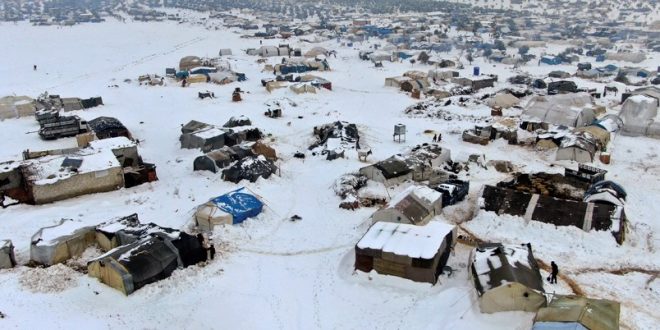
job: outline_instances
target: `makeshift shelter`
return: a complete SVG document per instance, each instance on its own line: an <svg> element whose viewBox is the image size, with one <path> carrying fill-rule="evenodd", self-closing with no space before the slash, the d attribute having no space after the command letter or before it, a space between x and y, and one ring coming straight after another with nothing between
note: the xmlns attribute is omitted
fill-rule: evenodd
<svg viewBox="0 0 660 330"><path fill-rule="evenodd" d="M614 301L602 299L593 299L585 297L572 295L555 295L547 307L540 308L535 316L532 330L616 330L620 329L619 321L620 315L620 304Z"/></svg>
<svg viewBox="0 0 660 330"><path fill-rule="evenodd" d="M236 76L233 72L225 71L219 71L217 72L213 72L206 74L210 80L213 83L222 85L231 83L237 81L238 79L237 74Z"/></svg>
<svg viewBox="0 0 660 330"><path fill-rule="evenodd" d="M203 170L210 171L216 174L219 170L228 166L234 161L230 154L222 150L214 150L204 155L200 156L194 159L193 166L194 171L198 171Z"/></svg>
<svg viewBox="0 0 660 330"><path fill-rule="evenodd" d="M192 120L187 123L181 127L182 134L187 134L211 127L212 127L212 125L201 122L194 120Z"/></svg>
<svg viewBox="0 0 660 330"><path fill-rule="evenodd" d="M415 90L419 91L423 91L427 89L430 85L427 79L411 79L401 83L400 87L403 91L407 92L411 92Z"/></svg>
<svg viewBox="0 0 660 330"><path fill-rule="evenodd" d="M595 119L595 115L592 106L592 99L590 95L586 93L573 93L571 94L561 94L549 96L536 96L531 99L525 108L522 119L529 122L538 121L551 124L573 127L578 127L590 125Z"/></svg>
<svg viewBox="0 0 660 330"><path fill-rule="evenodd" d="M364 167L359 170L359 173L374 181L380 182L387 186L390 186L402 183L413 178L413 172L406 163L406 162L399 158L394 156L387 159L368 166Z"/></svg>
<svg viewBox="0 0 660 330"><path fill-rule="evenodd" d="M379 221L417 225L425 225L434 217L442 212L442 193L436 191L425 186L419 186L413 185L396 195L382 208L376 211L372 216L372 220L374 223Z"/></svg>
<svg viewBox="0 0 660 330"><path fill-rule="evenodd" d="M457 232L455 226L437 221L433 221L423 226L382 222L374 223L355 246L355 269L367 272L374 270L380 274L397 276L419 282L426 282L435 284L448 260L451 249L456 244Z"/></svg>
<svg viewBox="0 0 660 330"><path fill-rule="evenodd" d="M95 134L98 139L103 139L116 137L121 136L131 139L131 135L127 128L117 119L112 117L108 117L102 116L87 122L87 123L90 128Z"/></svg>
<svg viewBox="0 0 660 330"><path fill-rule="evenodd" d="M18 118L28 116L32 116L35 114L36 108L34 101L35 100L31 98L26 96L8 96L0 98L0 120L12 118Z"/></svg>
<svg viewBox="0 0 660 330"><path fill-rule="evenodd" d="M624 101L619 114L624 123L623 130L623 134L635 136L644 136L660 138L660 119L658 115L658 99L645 95L638 94L629 97Z"/></svg>
<svg viewBox="0 0 660 330"><path fill-rule="evenodd" d="M167 278L176 269L183 266L177 249L169 240L159 236L152 236L130 244L121 246L112 250L88 263L88 275L97 278L103 283L128 295L148 284Z"/></svg>
<svg viewBox="0 0 660 330"><path fill-rule="evenodd" d="M210 79L209 75L205 74L190 74L186 79L186 80L188 84L197 83L204 83L210 81Z"/></svg>
<svg viewBox="0 0 660 330"><path fill-rule="evenodd" d="M137 239L135 236L130 234L136 230L141 225L137 214L133 214L131 215L111 220L97 225L95 229L95 239L102 251L109 251L120 246L135 242Z"/></svg>
<svg viewBox="0 0 660 330"><path fill-rule="evenodd" d="M199 57L195 56L187 56L182 58L181 59L179 65L179 70L182 71L187 71L193 68L202 66L202 61Z"/></svg>
<svg viewBox="0 0 660 330"><path fill-rule="evenodd" d="M482 313L491 313L507 311L517 311L534 312L546 305L546 299L544 295L543 282L538 266L532 252L531 245L527 244L515 245L505 245L498 243L485 243L480 245L471 252L469 263L469 273L472 279L478 296L479 306Z"/></svg>
<svg viewBox="0 0 660 330"><path fill-rule="evenodd" d="M81 99L77 98L61 98L62 107L63 111L67 112L70 111L80 110L84 109Z"/></svg>
<svg viewBox="0 0 660 330"><path fill-rule="evenodd" d="M253 125L249 118L243 115L237 117L233 116L223 125L223 127L230 128L242 126L249 126Z"/></svg>
<svg viewBox="0 0 660 330"><path fill-rule="evenodd" d="M263 156L267 159L273 161L277 160L277 155L275 149L259 141L258 141L253 144L252 144L251 148L254 153L254 154Z"/></svg>
<svg viewBox="0 0 660 330"><path fill-rule="evenodd" d="M519 104L520 100L516 97L511 94L507 93L502 93L504 94L499 94L487 100L487 105L492 108L499 107L500 109L504 109L513 107Z"/></svg>
<svg viewBox="0 0 660 330"><path fill-rule="evenodd" d="M277 173L277 166L271 161L260 155L257 156L249 156L242 159L237 162L230 167L223 170L222 175L223 179L230 182L237 183L244 179L255 183L260 177L267 179L273 174Z"/></svg>
<svg viewBox="0 0 660 330"><path fill-rule="evenodd" d="M582 163L588 163L592 162L598 149L598 141L590 134L577 134L573 135L569 135L563 138L556 153L556 160L570 160Z"/></svg>
<svg viewBox="0 0 660 330"><path fill-rule="evenodd" d="M228 56L232 55L232 50L227 48L223 49L220 49L218 55L221 56Z"/></svg>
<svg viewBox="0 0 660 330"><path fill-rule="evenodd" d="M11 240L0 240L0 269L4 269L11 268L15 267L17 265L14 254L14 247Z"/></svg>
<svg viewBox="0 0 660 330"><path fill-rule="evenodd" d="M50 266L67 260L80 255L89 247L95 243L95 228L92 226L85 226L81 223L76 221L66 219L62 219L58 224L42 228L33 235L31 239L30 254L31 261L43 265Z"/></svg>
<svg viewBox="0 0 660 330"><path fill-rule="evenodd" d="M261 213L264 205L256 196L243 188L238 189L210 200L210 201L199 206L196 211L194 217L196 224L201 230L212 231L215 225L226 224L239 224L249 218L255 217Z"/></svg>
<svg viewBox="0 0 660 330"><path fill-rule="evenodd" d="M576 128L574 131L579 136L585 136L589 138L589 140L596 143L597 150L601 150L609 144L610 138L610 132L606 129L599 125L600 121L593 125ZM612 127L616 125L605 124Z"/></svg>
<svg viewBox="0 0 660 330"><path fill-rule="evenodd" d="M188 149L196 149L198 148L205 152L215 150L225 146L227 136L232 130L225 128L225 129L209 126L208 127L191 133L183 133L180 137L181 148Z"/></svg>
<svg viewBox="0 0 660 330"><path fill-rule="evenodd" d="M298 83L290 86L290 89L296 93L296 94L311 93L315 94L318 91L315 87L308 83Z"/></svg>
<svg viewBox="0 0 660 330"><path fill-rule="evenodd" d="M329 52L328 50L322 47L317 47L314 47L308 51L303 55L306 57L315 57L321 55L327 56Z"/></svg>
<svg viewBox="0 0 660 330"><path fill-rule="evenodd" d="M265 86L267 91L270 92L271 92L276 89L285 88L288 84L287 82L277 81L269 81L271 82L267 82Z"/></svg>

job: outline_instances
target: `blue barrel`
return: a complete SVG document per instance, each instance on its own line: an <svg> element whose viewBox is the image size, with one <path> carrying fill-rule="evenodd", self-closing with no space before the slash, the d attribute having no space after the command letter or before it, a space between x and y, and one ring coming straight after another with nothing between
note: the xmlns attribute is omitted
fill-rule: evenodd
<svg viewBox="0 0 660 330"><path fill-rule="evenodd" d="M480 74L480 68L477 66L476 65L473 69L473 75L475 76L479 76Z"/></svg>

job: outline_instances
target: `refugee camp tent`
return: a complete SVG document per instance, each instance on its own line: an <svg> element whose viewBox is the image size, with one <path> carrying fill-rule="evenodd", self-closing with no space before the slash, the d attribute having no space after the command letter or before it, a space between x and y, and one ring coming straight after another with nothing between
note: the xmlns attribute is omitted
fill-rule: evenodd
<svg viewBox="0 0 660 330"><path fill-rule="evenodd" d="M227 48L223 49L221 49L219 50L219 54L217 55L222 56L227 56L232 55L232 50Z"/></svg>
<svg viewBox="0 0 660 330"><path fill-rule="evenodd" d="M619 323L620 313L620 304L614 301L603 299L593 299L585 297L572 295L555 295L547 307L540 308L535 316L532 330L579 330L583 329L596 330L618 330L620 327Z"/></svg>
<svg viewBox="0 0 660 330"><path fill-rule="evenodd" d="M623 120L618 115L612 114L607 114L598 120L595 125L600 127L606 130L611 133L616 132L623 128L624 126Z"/></svg>
<svg viewBox="0 0 660 330"><path fill-rule="evenodd" d="M225 167L230 165L233 160L229 154L222 150L214 150L204 155L200 156L194 159L193 166L194 171L198 171L203 170L210 171L216 173L221 169Z"/></svg>
<svg viewBox="0 0 660 330"><path fill-rule="evenodd" d="M427 79L412 79L402 82L400 86L401 90L408 92L412 92L414 90L422 91L426 90L429 86L430 85Z"/></svg>
<svg viewBox="0 0 660 330"><path fill-rule="evenodd" d="M133 214L131 215L114 219L104 222L96 226L95 231L95 238L96 242L103 251L109 251L117 247L134 242L136 239L129 237L125 232L131 232L141 225L137 214Z"/></svg>
<svg viewBox="0 0 660 330"><path fill-rule="evenodd" d="M546 305L546 299L544 295L543 280L529 244L513 245L504 245L500 243L482 243L471 252L469 262L469 273L473 281L478 296L479 306L482 313L491 313L507 311L517 311L534 312Z"/></svg>
<svg viewBox="0 0 660 330"><path fill-rule="evenodd" d="M192 120L181 127L182 134L187 134L191 133L207 128L211 127L212 125L201 122L194 120Z"/></svg>
<svg viewBox="0 0 660 330"><path fill-rule="evenodd" d="M35 263L48 266L63 262L69 259L80 255L95 242L95 228L92 226L84 226L81 222L66 219L62 219L58 224L42 228L33 235L31 240L30 255L30 259Z"/></svg>
<svg viewBox="0 0 660 330"><path fill-rule="evenodd" d="M522 116L523 121L539 121L550 124L561 125L572 127L578 127L591 125L595 118L591 95L584 93L572 93L570 94L561 94L549 96L536 96L532 98L526 106Z"/></svg>
<svg viewBox="0 0 660 330"><path fill-rule="evenodd" d="M212 199L210 201L199 206L196 211L194 217L196 224L201 230L212 231L215 225L226 224L239 224L249 218L255 217L261 213L263 208L263 203L253 194L243 187Z"/></svg>
<svg viewBox="0 0 660 330"><path fill-rule="evenodd" d="M178 251L171 241L161 236L155 235L130 244L118 247L93 260L88 263L88 275L97 278L103 283L128 295L150 283L169 277L173 271L179 267L183 267Z"/></svg>
<svg viewBox="0 0 660 330"><path fill-rule="evenodd" d="M520 100L516 97L511 94L507 93L502 93L504 94L499 94L487 100L487 105L492 108L497 107L504 109L513 107L519 104Z"/></svg>
<svg viewBox="0 0 660 330"><path fill-rule="evenodd" d="M394 156L387 159L368 166L364 167L359 170L359 173L374 181L382 183L387 186L390 186L402 183L413 178L413 172L406 163L406 162L399 158Z"/></svg>
<svg viewBox="0 0 660 330"><path fill-rule="evenodd" d="M14 247L11 240L0 240L0 269L12 268L16 266L16 262L14 254Z"/></svg>
<svg viewBox="0 0 660 330"><path fill-rule="evenodd" d="M622 133L626 135L639 136L646 136L660 138L660 118L658 118L658 100L648 96L639 94L628 97L624 102L621 108L619 115L623 121L624 125Z"/></svg>
<svg viewBox="0 0 660 330"><path fill-rule="evenodd" d="M186 79L188 84L195 83L204 83L209 81L210 79L211 78L207 75L209 74L190 74Z"/></svg>
<svg viewBox="0 0 660 330"><path fill-rule="evenodd" d="M261 155L265 157L267 159L273 161L277 160L277 155L275 149L259 141L256 141L256 142L252 144L251 149L256 155Z"/></svg>
<svg viewBox="0 0 660 330"><path fill-rule="evenodd" d="M179 70L181 71L185 71L189 70L193 68L202 66L202 61L199 57L195 56L186 56L182 58L181 59L179 65Z"/></svg>
<svg viewBox="0 0 660 330"><path fill-rule="evenodd" d="M442 211L442 194L428 187L413 185L396 195L382 208L376 211L372 216L373 223L380 221L418 225L424 225L430 221L434 216L439 215Z"/></svg>
<svg viewBox="0 0 660 330"><path fill-rule="evenodd" d="M355 247L355 269L366 272L374 270L380 274L397 276L419 282L437 283L437 276L443 272L443 268L446 264L451 250L456 243L457 231L455 226L438 221L433 221L423 226L382 222L375 222L357 243Z"/></svg>
<svg viewBox="0 0 660 330"><path fill-rule="evenodd" d="M322 47L316 46L318 47L314 47L308 51L303 55L306 57L315 57L321 55L327 55L329 51L326 49Z"/></svg>
<svg viewBox="0 0 660 330"><path fill-rule="evenodd" d="M592 162L598 148L598 141L589 134L576 134L574 135L568 135L563 138L556 153L556 160L570 160L582 163L588 163Z"/></svg>
<svg viewBox="0 0 660 330"><path fill-rule="evenodd" d="M61 98L62 106L63 111L67 112L70 111L80 110L84 109L81 99L77 98Z"/></svg>
<svg viewBox="0 0 660 330"><path fill-rule="evenodd" d="M206 152L218 149L226 145L226 137L232 130L225 128L220 128L211 126L191 133L183 133L180 137L181 148L188 149L194 149L199 148Z"/></svg>
<svg viewBox="0 0 660 330"><path fill-rule="evenodd" d="M26 96L8 96L0 98L0 120L12 118L18 118L28 116L32 116L35 114L36 108L34 103L34 99Z"/></svg>
<svg viewBox="0 0 660 330"><path fill-rule="evenodd" d="M227 84L234 82L238 80L238 78L233 72L227 71L220 71L216 72L211 72L206 74L210 79L211 82L222 85Z"/></svg>
<svg viewBox="0 0 660 330"><path fill-rule="evenodd" d="M315 87L308 83L298 83L290 86L290 89L296 93L297 94L310 93L314 93L314 94L318 91Z"/></svg>
<svg viewBox="0 0 660 330"><path fill-rule="evenodd" d="M233 116L222 126L225 127L230 128L242 126L251 126L252 124L250 120L247 116L243 115L239 115L241 116Z"/></svg>
<svg viewBox="0 0 660 330"><path fill-rule="evenodd" d="M272 161L267 159L261 155L256 156L248 156L238 161L230 167L223 170L222 173L222 178L227 181L237 183L244 179L255 183L260 177L267 179L273 174L277 172L277 166Z"/></svg>
<svg viewBox="0 0 660 330"><path fill-rule="evenodd" d="M287 85L287 83L286 82L278 81L271 81L267 83L266 84L266 89L268 92L272 92L273 90L281 88L285 88Z"/></svg>
<svg viewBox="0 0 660 330"><path fill-rule="evenodd" d="M589 140L596 143L597 150L601 150L607 146L610 140L610 133L608 130L597 124L593 125L576 128L574 131L579 136L583 136L588 137Z"/></svg>
<svg viewBox="0 0 660 330"><path fill-rule="evenodd" d="M131 135L127 128L117 119L112 117L108 117L102 116L103 117L98 117L90 121L88 121L88 125L95 134L98 139L103 139L116 137L121 136L131 139Z"/></svg>
<svg viewBox="0 0 660 330"><path fill-rule="evenodd" d="M411 78L407 77L400 76L398 77L390 77L385 79L385 86L392 87L401 88L401 87L403 83L411 80Z"/></svg>

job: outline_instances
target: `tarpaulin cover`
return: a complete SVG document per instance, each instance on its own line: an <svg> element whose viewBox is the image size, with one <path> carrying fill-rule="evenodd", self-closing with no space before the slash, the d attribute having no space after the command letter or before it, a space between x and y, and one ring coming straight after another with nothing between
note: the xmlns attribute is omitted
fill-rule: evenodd
<svg viewBox="0 0 660 330"><path fill-rule="evenodd" d="M215 198L211 200L217 207L223 211L232 215L234 224L240 223L244 221L248 218L257 216L262 211L263 203L255 196L244 191L246 188L241 188Z"/></svg>

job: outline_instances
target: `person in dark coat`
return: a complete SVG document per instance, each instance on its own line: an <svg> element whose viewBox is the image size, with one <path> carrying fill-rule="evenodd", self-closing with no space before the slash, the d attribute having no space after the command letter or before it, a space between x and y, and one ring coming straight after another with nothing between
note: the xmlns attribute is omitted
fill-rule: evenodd
<svg viewBox="0 0 660 330"><path fill-rule="evenodd" d="M210 244L209 250L210 254L210 259L213 260L216 253L216 252L215 248L213 244Z"/></svg>
<svg viewBox="0 0 660 330"><path fill-rule="evenodd" d="M557 276L559 271L558 268L557 264L553 261L551 263L551 267L552 269L550 279L550 283L557 283Z"/></svg>
<svg viewBox="0 0 660 330"><path fill-rule="evenodd" d="M437 134L434 134L432 141L433 142L437 142Z"/></svg>

